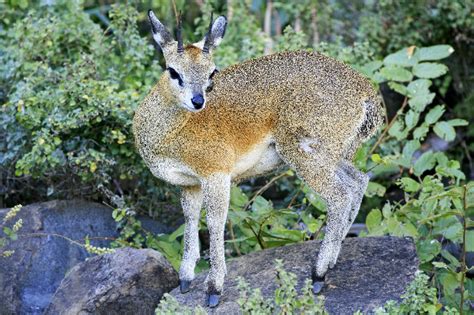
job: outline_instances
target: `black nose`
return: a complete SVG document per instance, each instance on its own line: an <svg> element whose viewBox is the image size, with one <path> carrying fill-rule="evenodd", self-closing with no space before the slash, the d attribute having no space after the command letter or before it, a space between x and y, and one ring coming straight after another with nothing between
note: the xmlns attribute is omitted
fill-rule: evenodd
<svg viewBox="0 0 474 315"><path fill-rule="evenodd" d="M191 101L195 108L195 109L199 109L203 107L204 102L204 98L202 94L197 94L192 97Z"/></svg>

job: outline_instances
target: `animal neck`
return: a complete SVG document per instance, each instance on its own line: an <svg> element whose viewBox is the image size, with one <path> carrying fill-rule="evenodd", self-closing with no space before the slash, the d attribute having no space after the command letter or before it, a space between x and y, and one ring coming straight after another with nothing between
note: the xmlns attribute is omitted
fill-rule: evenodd
<svg viewBox="0 0 474 315"><path fill-rule="evenodd" d="M191 113L180 106L178 100L169 87L169 81L163 78L162 78L148 96L142 106L149 108L140 109L141 113L141 121L138 125L145 129L150 141L154 144L151 145L156 148L157 147L173 138L175 134L179 133L190 117Z"/></svg>

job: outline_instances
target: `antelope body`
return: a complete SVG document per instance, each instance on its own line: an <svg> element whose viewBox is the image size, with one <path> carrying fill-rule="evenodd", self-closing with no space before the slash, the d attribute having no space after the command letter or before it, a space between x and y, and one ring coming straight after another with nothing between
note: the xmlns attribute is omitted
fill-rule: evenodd
<svg viewBox="0 0 474 315"><path fill-rule="evenodd" d="M216 306L222 291L226 271L224 251L224 231L232 182L266 173L286 164L292 167L305 182L326 201L328 212L326 233L313 270L314 292L320 292L325 274L336 262L342 242L358 212L369 178L350 163L357 147L374 133L381 121L381 111L377 94L369 81L347 66L322 54L299 51L282 53L251 60L216 73L211 51L219 44L225 31L226 21L224 17L217 18L203 41L183 47L180 37L176 43L151 11L149 15L154 38L162 48L168 69L135 113L133 126L137 148L153 174L163 180L182 187L182 205L185 218L184 253L180 273L181 292L187 292L194 275L195 264L199 258L198 223L201 207L205 206L210 239L210 253L211 265L207 281L209 306Z"/></svg>

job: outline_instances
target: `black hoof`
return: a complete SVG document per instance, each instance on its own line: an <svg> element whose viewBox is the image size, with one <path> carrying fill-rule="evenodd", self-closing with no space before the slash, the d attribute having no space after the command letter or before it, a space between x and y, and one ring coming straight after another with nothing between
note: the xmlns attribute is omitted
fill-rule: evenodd
<svg viewBox="0 0 474 315"><path fill-rule="evenodd" d="M318 277L313 280L313 293L316 294L320 293L323 288L325 284L324 279L324 277Z"/></svg>
<svg viewBox="0 0 474 315"><path fill-rule="evenodd" d="M183 294L189 292L190 290L191 281L185 280L180 280L180 292Z"/></svg>
<svg viewBox="0 0 474 315"><path fill-rule="evenodd" d="M219 303L220 295L216 294L208 294L207 299L207 306L211 308L212 308L216 307Z"/></svg>

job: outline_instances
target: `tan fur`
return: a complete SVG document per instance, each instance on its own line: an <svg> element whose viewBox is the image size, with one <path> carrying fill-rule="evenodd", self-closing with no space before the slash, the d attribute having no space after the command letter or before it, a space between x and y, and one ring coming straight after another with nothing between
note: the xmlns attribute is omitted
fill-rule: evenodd
<svg viewBox="0 0 474 315"><path fill-rule="evenodd" d="M211 53L202 53L203 42L188 46L181 53L155 15L149 12L155 40L162 46L168 69L137 110L133 122L133 129L138 150L154 175L183 188L182 204L186 220L185 249L180 274L184 293L188 282L194 278L194 266L199 255L196 249L198 243L197 224L201 204L205 205L210 236L211 266L207 280L210 305L215 304L213 296L222 292L225 273L224 230L230 195L230 182L265 173L285 163L295 169L298 175L326 201L328 209L326 233L313 272L315 281L322 278L330 267L336 263L342 241L358 212L369 178L353 166L351 161L358 146L375 132L381 121L381 108L377 94L368 80L343 63L317 53L301 51L281 53L251 60L228 68L210 78L215 69ZM219 17L209 32L210 51L220 43L225 30L225 17ZM206 100L204 109L196 107L194 95L203 95ZM171 68L177 71L180 79L171 79ZM212 91L204 93L212 85Z"/></svg>
<svg viewBox="0 0 474 315"><path fill-rule="evenodd" d="M174 138L158 141L171 135L155 133L153 126L143 122L154 118L152 123L167 124L166 117L155 117L157 94L166 102L172 101L173 97L167 88L168 78L164 76L136 112L134 120L134 132L140 150L140 140L137 136L145 132L150 139L154 154L163 155L182 160L203 177L216 172L229 172L236 160L249 151L267 135L272 134L283 142L293 141L292 137L314 137L319 139L322 147L326 148L334 158L341 157L350 144L346 141L356 134L364 116L364 101L370 100L377 101L377 96L369 81L350 68L335 60L316 53L300 52L288 52L256 59L229 68L217 74L214 79L214 89L207 96L207 106L202 112L192 113L182 109L180 125L171 129ZM197 47L189 46L185 50L192 60L196 60ZM296 92L292 91L295 86L304 86L305 88ZM311 117L311 124L306 120L302 117ZM356 136L353 141L360 140Z"/></svg>

